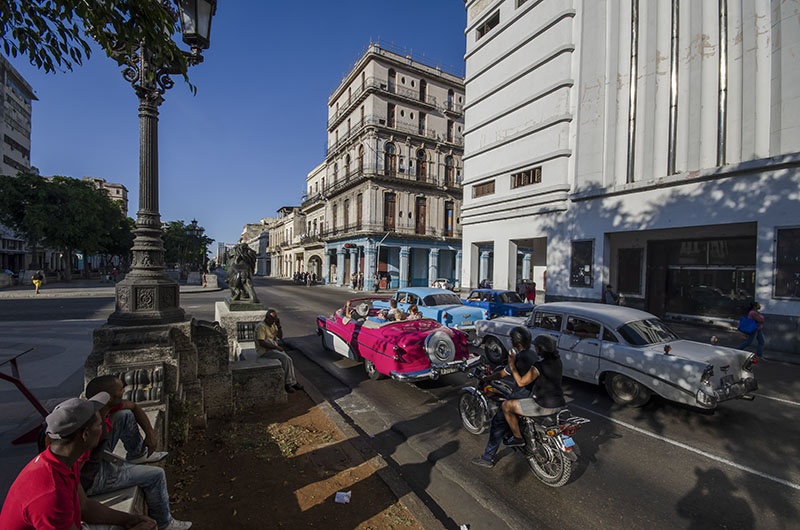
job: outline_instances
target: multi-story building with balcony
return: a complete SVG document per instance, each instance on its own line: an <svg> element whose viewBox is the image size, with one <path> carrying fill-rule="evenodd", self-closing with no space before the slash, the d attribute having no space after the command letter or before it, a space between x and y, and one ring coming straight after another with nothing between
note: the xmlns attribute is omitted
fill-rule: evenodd
<svg viewBox="0 0 800 530"><path fill-rule="evenodd" d="M765 331L771 348L800 352L800 68L800 26L793 6L779 2L597 0L588 3L556 0L466 0L466 123L464 161L463 252L463 287L475 287L481 279L492 279L496 288L514 288L518 279L534 278L548 300L598 301L606 283L622 294L624 303L666 317L736 322L753 300L760 302L766 315Z"/></svg>
<svg viewBox="0 0 800 530"><path fill-rule="evenodd" d="M438 276L458 281L461 268L460 224L464 94L462 78L376 44L371 44L329 98L328 140L324 165L319 167L304 203L304 212L324 212L324 218L310 219L312 233L316 220L318 232L325 242L321 274L326 282L347 283L353 274L363 273L366 289L370 289L377 274L383 287L426 285Z"/></svg>
<svg viewBox="0 0 800 530"><path fill-rule="evenodd" d="M82 180L92 183L95 187L106 191L110 199L118 203L124 215L128 216L128 189L122 184L108 182L105 178L83 176Z"/></svg>
<svg viewBox="0 0 800 530"><path fill-rule="evenodd" d="M269 249L270 245L269 243L270 231L272 224L278 219L274 217L266 217L261 219L258 223L249 223L244 226L240 238L240 242L246 243L256 254L256 266L254 274L260 276L266 276L271 275L271 258Z"/></svg>
<svg viewBox="0 0 800 530"><path fill-rule="evenodd" d="M309 272L319 281L323 279L323 264L325 253L325 244L322 236L325 226L326 209L327 201L321 199L321 186L324 191L326 168L326 163L322 162L307 175L306 182L307 191L300 207L305 220L305 229L301 237L301 243L304 253L304 267L300 272Z"/></svg>
<svg viewBox="0 0 800 530"><path fill-rule="evenodd" d="M299 206L284 206L278 210L278 217L270 224L269 237L269 250L271 265L271 276L287 278L292 278L295 273L304 271L304 250L301 242L305 229L304 216Z"/></svg>

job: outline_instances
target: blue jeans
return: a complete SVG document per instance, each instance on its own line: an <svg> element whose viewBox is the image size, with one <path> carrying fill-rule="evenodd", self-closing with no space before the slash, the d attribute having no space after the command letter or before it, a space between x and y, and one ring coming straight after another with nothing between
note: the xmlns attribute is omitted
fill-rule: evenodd
<svg viewBox="0 0 800 530"><path fill-rule="evenodd" d="M737 347L737 349L743 350L750 346L754 340L757 340L756 356L759 358L763 357L763 350L765 342L763 331L759 329L747 336L747 338L742 344Z"/></svg>
<svg viewBox="0 0 800 530"><path fill-rule="evenodd" d="M502 408L498 408L497 412L491 422L489 438L482 459L489 461L493 461L495 455L500 446L502 441L510 432L510 428L505 418Z"/></svg>
<svg viewBox="0 0 800 530"><path fill-rule="evenodd" d="M148 465L136 465L125 463L118 465L103 459L101 462L91 487L86 491L87 495L96 495L135 486L142 488L150 517L156 521L158 528L163 530L173 520L169 507L169 498L164 470L159 467ZM128 459L132 459L142 455L145 450L142 437L132 411L124 410L112 414L111 451L121 439L127 452Z"/></svg>

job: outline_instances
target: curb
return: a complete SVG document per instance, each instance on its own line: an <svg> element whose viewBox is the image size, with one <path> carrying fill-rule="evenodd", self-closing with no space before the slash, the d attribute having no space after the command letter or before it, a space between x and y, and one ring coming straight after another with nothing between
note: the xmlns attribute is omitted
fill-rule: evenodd
<svg viewBox="0 0 800 530"><path fill-rule="evenodd" d="M20 300L27 299L58 298L114 298L115 292L95 292L92 290L81 291L55 290L49 291L42 291L37 295L34 293L25 291L7 292L0 292L0 300ZM181 291L181 295L216 292L224 290L226 288L220 287L213 289L204 289Z"/></svg>
<svg viewBox="0 0 800 530"><path fill-rule="evenodd" d="M299 371L295 370L296 377L304 387L304 391L346 437L343 446L350 457L357 461L362 460L369 462L372 467L376 469L376 473L390 489L401 504L406 508L422 527L428 530L445 530L445 527L402 477L400 473L389 465L383 457L378 454L370 456L374 451L364 437L355 430L341 413L325 399L323 395L310 380ZM293 351L301 355L306 356L300 349L291 344L285 344ZM360 445L364 445L363 449L356 448L354 440L358 441Z"/></svg>

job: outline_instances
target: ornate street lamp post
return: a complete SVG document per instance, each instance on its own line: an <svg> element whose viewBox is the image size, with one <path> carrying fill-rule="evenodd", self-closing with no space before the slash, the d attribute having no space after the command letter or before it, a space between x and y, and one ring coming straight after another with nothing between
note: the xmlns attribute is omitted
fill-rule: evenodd
<svg viewBox="0 0 800 530"><path fill-rule="evenodd" d="M189 248L189 252L190 266L196 265L196 258L197 246L198 242L197 240L200 234L200 228L197 223L197 219L193 219L190 225L187 226L186 232L188 240Z"/></svg>
<svg viewBox="0 0 800 530"><path fill-rule="evenodd" d="M116 287L116 309L107 322L113 325L137 325L164 324L182 321L186 318L179 302L179 286L165 271L158 189L158 107L164 101L163 94L175 84L170 75L181 73L175 64L163 64L158 53L141 46L135 50L119 50L126 65L121 75L131 83L139 100L140 134L139 203L133 247L132 270ZM198 65L203 59L201 52L209 46L211 21L216 9L216 0L176 0L179 7L184 42L191 47L191 52L185 52L188 65ZM170 4L164 2L164 8L171 9Z"/></svg>

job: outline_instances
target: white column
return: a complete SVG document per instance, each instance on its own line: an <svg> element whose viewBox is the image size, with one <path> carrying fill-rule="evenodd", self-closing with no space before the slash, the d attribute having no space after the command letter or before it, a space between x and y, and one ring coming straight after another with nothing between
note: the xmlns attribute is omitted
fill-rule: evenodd
<svg viewBox="0 0 800 530"><path fill-rule="evenodd" d="M350 276L346 279L346 283L350 284L353 274L358 274L358 259L359 251L358 247L348 249L350 250Z"/></svg>
<svg viewBox="0 0 800 530"><path fill-rule="evenodd" d="M345 254L346 252L344 248L341 247L337 249L337 276L336 281L337 285L342 286L345 284Z"/></svg>
<svg viewBox="0 0 800 530"><path fill-rule="evenodd" d="M454 286L460 286L462 262L462 251L458 250L455 255L455 260L454 275L455 273L454 282Z"/></svg>
<svg viewBox="0 0 800 530"><path fill-rule="evenodd" d="M324 262L323 269L321 272L321 276L325 284L331 283L329 278L331 263L331 256L330 252L326 250L324 254Z"/></svg>
<svg viewBox="0 0 800 530"><path fill-rule="evenodd" d="M488 275L490 254L487 250L480 253L480 269L479 267L480 274L478 280L479 283L485 279L488 279Z"/></svg>
<svg viewBox="0 0 800 530"><path fill-rule="evenodd" d="M375 279L374 279L377 269L377 253L373 242L369 242L364 249L364 260L365 264L364 279L364 289L367 291L373 291L375 284Z"/></svg>
<svg viewBox="0 0 800 530"><path fill-rule="evenodd" d="M434 248L429 250L428 277L428 286L433 281L438 278L438 267L439 249Z"/></svg>
<svg viewBox="0 0 800 530"><path fill-rule="evenodd" d="M408 287L409 281L408 273L410 247L406 246L400 247L399 256L400 260L399 273L400 271L399 286L400 288L404 288Z"/></svg>
<svg viewBox="0 0 800 530"><path fill-rule="evenodd" d="M526 281L531 279L531 273L530 275L531 267L532 257L530 253L523 254L522 273L522 279Z"/></svg>

